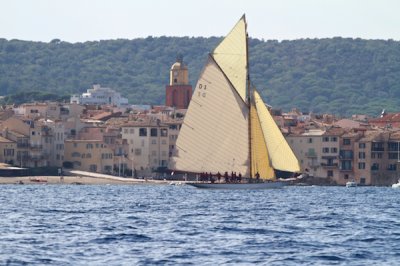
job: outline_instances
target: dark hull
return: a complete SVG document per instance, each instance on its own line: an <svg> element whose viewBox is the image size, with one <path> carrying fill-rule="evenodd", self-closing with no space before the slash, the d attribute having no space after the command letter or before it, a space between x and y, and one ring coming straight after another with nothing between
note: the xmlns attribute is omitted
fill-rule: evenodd
<svg viewBox="0 0 400 266"><path fill-rule="evenodd" d="M276 189L281 188L285 186L285 182L268 182L264 183L186 183L189 185L193 186L197 188L206 189L216 189L235 190L244 190L265 189Z"/></svg>

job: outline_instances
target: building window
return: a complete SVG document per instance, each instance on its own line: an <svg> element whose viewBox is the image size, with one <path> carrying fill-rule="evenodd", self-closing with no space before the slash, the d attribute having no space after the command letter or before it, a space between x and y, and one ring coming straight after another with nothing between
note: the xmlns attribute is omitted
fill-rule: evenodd
<svg viewBox="0 0 400 266"><path fill-rule="evenodd" d="M329 153L329 148L326 148L326 147L322 149L322 152L325 153Z"/></svg>
<svg viewBox="0 0 400 266"><path fill-rule="evenodd" d="M329 177L333 177L333 171L332 170L328 170L327 173L328 178Z"/></svg>
<svg viewBox="0 0 400 266"><path fill-rule="evenodd" d="M168 130L165 128L164 128L160 130L160 133L161 137L167 137L168 135Z"/></svg>
<svg viewBox="0 0 400 266"><path fill-rule="evenodd" d="M394 153L392 152L388 154L388 159L395 159L399 160L399 154L398 153Z"/></svg>
<svg viewBox="0 0 400 266"><path fill-rule="evenodd" d="M139 156L143 153L141 151L143 150L140 149L135 149L135 155Z"/></svg>
<svg viewBox="0 0 400 266"><path fill-rule="evenodd" d="M338 151L336 147L332 148L331 149L331 153L337 153Z"/></svg>
<svg viewBox="0 0 400 266"><path fill-rule="evenodd" d="M388 142L388 151L399 151L399 143L397 142Z"/></svg>
<svg viewBox="0 0 400 266"><path fill-rule="evenodd" d="M365 143L359 143L359 148L361 149L365 149L366 145Z"/></svg>
<svg viewBox="0 0 400 266"><path fill-rule="evenodd" d="M337 137L331 137L331 142L337 142Z"/></svg>
<svg viewBox="0 0 400 266"><path fill-rule="evenodd" d="M358 162L358 169L365 169L365 163L364 162L360 162L359 164Z"/></svg>
<svg viewBox="0 0 400 266"><path fill-rule="evenodd" d="M157 128L151 128L151 129L150 133L152 137L157 137L158 134L157 133L158 129L157 131Z"/></svg>
<svg viewBox="0 0 400 266"><path fill-rule="evenodd" d="M343 159L353 159L353 151L351 150L341 150L340 153L340 158Z"/></svg>
<svg viewBox="0 0 400 266"><path fill-rule="evenodd" d="M345 174L344 177L344 179L349 179L349 175L347 174Z"/></svg>
<svg viewBox="0 0 400 266"><path fill-rule="evenodd" d="M359 152L359 159L365 159L365 152Z"/></svg>
<svg viewBox="0 0 400 266"><path fill-rule="evenodd" d="M383 142L372 142L371 147L371 151L384 151L384 147Z"/></svg>
<svg viewBox="0 0 400 266"><path fill-rule="evenodd" d="M81 157L81 154L78 152L73 152L71 156L74 157Z"/></svg>
<svg viewBox="0 0 400 266"><path fill-rule="evenodd" d="M373 163L371 167L371 171L372 170L374 171L379 170L379 164L377 163Z"/></svg>
<svg viewBox="0 0 400 266"><path fill-rule="evenodd" d="M350 139L344 138L343 141L343 145L350 145L351 143Z"/></svg>
<svg viewBox="0 0 400 266"><path fill-rule="evenodd" d="M147 136L147 128L140 128L139 131L139 136Z"/></svg>
<svg viewBox="0 0 400 266"><path fill-rule="evenodd" d="M93 164L91 166L90 164L90 168L89 166L91 172L96 172L97 170L97 165Z"/></svg>
<svg viewBox="0 0 400 266"><path fill-rule="evenodd" d="M128 134L128 129L126 128L124 128L124 134Z"/></svg>
<svg viewBox="0 0 400 266"><path fill-rule="evenodd" d="M341 161L341 170L348 170L346 171L352 170L352 161L348 160L345 160Z"/></svg>
<svg viewBox="0 0 400 266"><path fill-rule="evenodd" d="M167 144L166 140L164 138L161 142L161 144L165 145L166 144Z"/></svg>
<svg viewBox="0 0 400 266"><path fill-rule="evenodd" d="M322 141L323 139L323 142L329 142L329 137L323 137Z"/></svg>
<svg viewBox="0 0 400 266"><path fill-rule="evenodd" d="M134 129L132 127L130 130L130 134L134 134Z"/></svg>
<svg viewBox="0 0 400 266"><path fill-rule="evenodd" d="M152 139L151 143L153 144L157 144L157 140L156 139Z"/></svg>
<svg viewBox="0 0 400 266"><path fill-rule="evenodd" d="M4 149L4 156L14 156L14 149Z"/></svg>
<svg viewBox="0 0 400 266"><path fill-rule="evenodd" d="M392 171L396 171L397 169L397 165L395 164L390 164L389 163L388 168L387 170Z"/></svg>
<svg viewBox="0 0 400 266"><path fill-rule="evenodd" d="M308 138L308 143L312 143L313 141L313 139L312 138Z"/></svg>

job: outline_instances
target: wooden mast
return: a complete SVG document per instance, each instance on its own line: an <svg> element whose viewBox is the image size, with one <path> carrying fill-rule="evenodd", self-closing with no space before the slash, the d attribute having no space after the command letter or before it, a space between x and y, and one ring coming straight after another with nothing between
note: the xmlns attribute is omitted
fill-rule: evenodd
<svg viewBox="0 0 400 266"><path fill-rule="evenodd" d="M247 22L245 16L245 15L244 13L243 18L245 24L246 50L246 66L247 70L246 85L246 94L247 102L249 110L248 126L249 152L249 159L250 177L253 178L252 173L253 175L252 158L252 140L251 133L252 135L251 128L251 94L250 87L251 89L250 78L249 64L248 43Z"/></svg>

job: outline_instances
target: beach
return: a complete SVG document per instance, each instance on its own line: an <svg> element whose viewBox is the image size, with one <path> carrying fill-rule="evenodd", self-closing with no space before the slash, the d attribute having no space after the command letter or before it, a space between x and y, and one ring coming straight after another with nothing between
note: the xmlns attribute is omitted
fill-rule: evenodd
<svg viewBox="0 0 400 266"><path fill-rule="evenodd" d="M129 185L145 184L149 184L167 185L175 181L162 180L144 179L126 178L100 174L90 173L89 172L73 171L76 172L72 175L58 176L30 176L8 177L0 177L0 184L63 184L86 185L96 185L111 184L116 185L120 184Z"/></svg>

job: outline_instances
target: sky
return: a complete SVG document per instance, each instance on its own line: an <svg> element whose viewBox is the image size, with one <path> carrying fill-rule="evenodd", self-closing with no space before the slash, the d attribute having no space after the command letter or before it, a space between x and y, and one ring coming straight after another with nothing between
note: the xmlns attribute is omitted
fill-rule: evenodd
<svg viewBox="0 0 400 266"><path fill-rule="evenodd" d="M75 43L80 42L114 39L128 39L164 36L174 36L205 37L226 35L243 14L247 15L249 37L267 40L291 40L305 38L318 38L345 37L369 39L386 39L400 40L400 0L394 0L0 0L0 38L48 42L54 39Z"/></svg>

